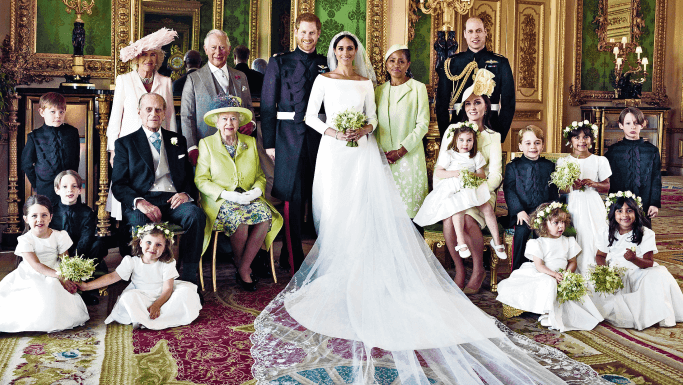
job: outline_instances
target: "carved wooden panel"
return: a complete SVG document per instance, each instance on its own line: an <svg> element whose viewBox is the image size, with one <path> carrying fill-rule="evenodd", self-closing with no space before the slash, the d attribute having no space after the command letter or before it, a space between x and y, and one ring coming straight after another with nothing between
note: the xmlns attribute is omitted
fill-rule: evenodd
<svg viewBox="0 0 683 385"><path fill-rule="evenodd" d="M516 97L518 102L534 102L539 103L543 102L544 61L545 23L545 3L532 1L518 1L516 15L517 23L515 45L516 45L515 74Z"/></svg>

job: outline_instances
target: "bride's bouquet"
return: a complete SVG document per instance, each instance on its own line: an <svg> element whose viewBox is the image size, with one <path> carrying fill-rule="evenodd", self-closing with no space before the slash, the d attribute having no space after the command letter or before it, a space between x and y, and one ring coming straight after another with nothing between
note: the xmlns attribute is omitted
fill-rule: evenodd
<svg viewBox="0 0 683 385"><path fill-rule="evenodd" d="M65 279L76 282L81 282L92 278L95 268L95 261L91 259L85 259L81 256L77 255L73 257L66 256L62 257L57 270L57 275Z"/></svg>
<svg viewBox="0 0 683 385"><path fill-rule="evenodd" d="M486 181L486 179L479 177L472 173L468 170L460 170L460 177L463 183L463 188L471 188L475 189L477 188Z"/></svg>
<svg viewBox="0 0 683 385"><path fill-rule="evenodd" d="M563 279L557 286L557 301L561 304L568 301L582 301L582 297L587 294L587 288L585 278L580 274L570 272L570 271L561 270L557 271L563 275Z"/></svg>
<svg viewBox="0 0 683 385"><path fill-rule="evenodd" d="M623 280L623 275L628 269L624 267L611 267L603 265L599 265L595 266L591 266L589 273L589 279L593 284L595 293L613 294L624 287Z"/></svg>
<svg viewBox="0 0 683 385"><path fill-rule="evenodd" d="M570 160L566 162L561 166L557 166L554 172L550 174L551 179L549 184L554 184L561 190L568 191L575 181L579 179L581 172L580 165L576 162Z"/></svg>
<svg viewBox="0 0 683 385"><path fill-rule="evenodd" d="M355 111L351 109L348 109L340 113L335 116L332 122L335 128L345 134L349 131L357 130L361 128L366 124L367 118L363 113ZM358 143L355 141L348 141L347 144L348 147L358 147Z"/></svg>

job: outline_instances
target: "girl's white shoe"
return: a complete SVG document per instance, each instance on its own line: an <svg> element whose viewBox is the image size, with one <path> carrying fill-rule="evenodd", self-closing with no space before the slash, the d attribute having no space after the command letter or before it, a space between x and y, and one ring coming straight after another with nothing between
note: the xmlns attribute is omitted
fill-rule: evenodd
<svg viewBox="0 0 683 385"><path fill-rule="evenodd" d="M460 244L455 247L455 251L458 252L461 258L467 258L471 256L471 252L469 250L467 245L465 244Z"/></svg>
<svg viewBox="0 0 683 385"><path fill-rule="evenodd" d="M505 252L505 248L504 245L495 245L493 239L490 242L490 244L496 254L498 258L502 260L507 259L507 256Z"/></svg>

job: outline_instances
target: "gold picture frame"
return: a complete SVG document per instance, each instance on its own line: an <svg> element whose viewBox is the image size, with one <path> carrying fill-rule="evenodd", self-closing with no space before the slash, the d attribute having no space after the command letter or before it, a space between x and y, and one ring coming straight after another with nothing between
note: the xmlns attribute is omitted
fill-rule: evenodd
<svg viewBox="0 0 683 385"><path fill-rule="evenodd" d="M642 99L647 103L656 106L665 106L669 103L664 82L664 61L666 17L667 0L657 0L655 10L654 42L652 66L652 92L642 92ZM577 0L575 51L574 82L570 87L569 92L569 101L571 106L578 106L584 104L589 101L597 101L608 102L614 99L614 91L608 91L585 90L581 89L582 53L583 29L583 0Z"/></svg>
<svg viewBox="0 0 683 385"><path fill-rule="evenodd" d="M7 67L14 69L20 73L20 79L15 79L21 83L40 83L63 77L65 73L74 75L71 66L73 61L72 54L36 53L36 30L37 0L10 0L10 30L9 39L4 42L9 51ZM84 55L84 75L96 78L107 78L113 81L114 77L114 62L113 57L116 50L112 44L111 56ZM114 41L116 29L115 15L113 11L113 5L118 0L112 0L112 12L111 35L112 42ZM130 15L130 10L126 13ZM70 16L65 13L65 17Z"/></svg>

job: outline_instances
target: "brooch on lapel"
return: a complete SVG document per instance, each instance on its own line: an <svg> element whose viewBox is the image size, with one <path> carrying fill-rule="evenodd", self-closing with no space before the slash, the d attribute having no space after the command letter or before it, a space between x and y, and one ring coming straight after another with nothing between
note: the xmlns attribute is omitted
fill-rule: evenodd
<svg viewBox="0 0 683 385"><path fill-rule="evenodd" d="M241 78L239 75L235 75L235 79L238 80Z"/></svg>
<svg viewBox="0 0 683 385"><path fill-rule="evenodd" d="M244 84L242 87L242 91L245 92L247 91L247 88Z"/></svg>
<svg viewBox="0 0 683 385"><path fill-rule="evenodd" d="M177 146L178 142L178 138L176 137L172 137L171 140L171 144L175 146Z"/></svg>
<svg viewBox="0 0 683 385"><path fill-rule="evenodd" d="M241 144L241 148L244 150L246 150L248 147L246 143L242 142Z"/></svg>

